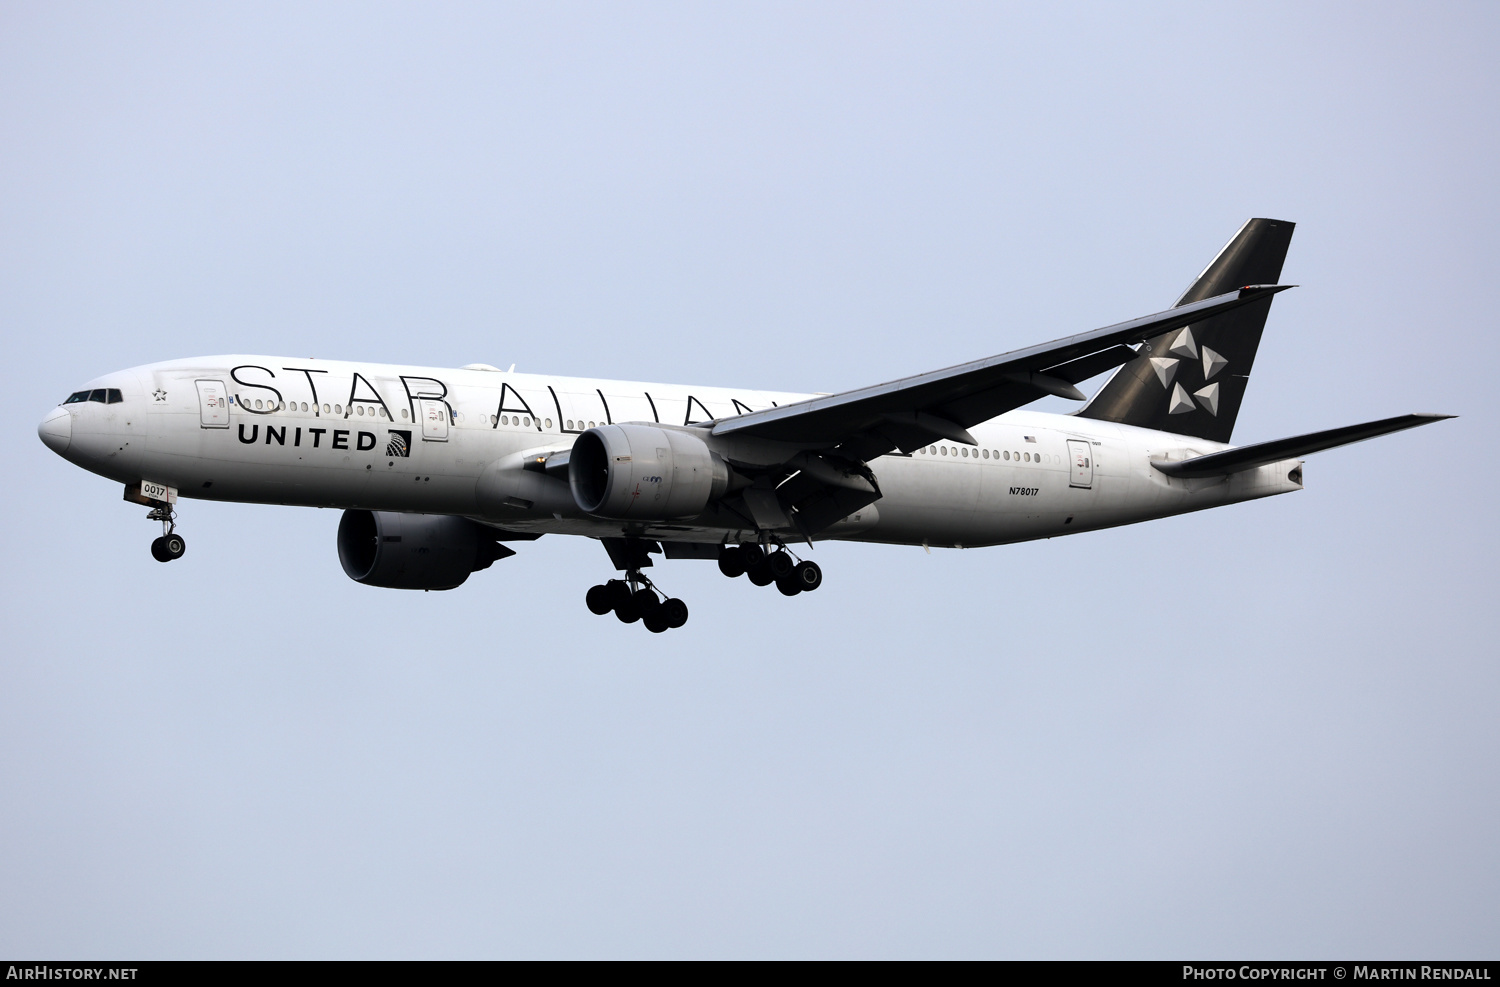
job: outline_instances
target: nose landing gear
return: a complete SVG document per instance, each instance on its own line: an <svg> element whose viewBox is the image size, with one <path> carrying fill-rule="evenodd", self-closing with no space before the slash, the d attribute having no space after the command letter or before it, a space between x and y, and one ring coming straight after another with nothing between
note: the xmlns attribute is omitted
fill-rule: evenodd
<svg viewBox="0 0 1500 987"><path fill-rule="evenodd" d="M153 540L151 544L151 554L158 562L170 562L180 558L185 554L186 544L183 537L175 532L175 512L170 504L163 504L152 509L147 516L148 520L160 521L163 526L163 535Z"/></svg>
<svg viewBox="0 0 1500 987"><path fill-rule="evenodd" d="M590 611L601 616L613 612L622 623L641 622L652 634L683 626L688 618L688 607L679 599L658 597L658 591L652 582L637 570L630 570L624 580L616 579L590 588L586 595L586 602Z"/></svg>

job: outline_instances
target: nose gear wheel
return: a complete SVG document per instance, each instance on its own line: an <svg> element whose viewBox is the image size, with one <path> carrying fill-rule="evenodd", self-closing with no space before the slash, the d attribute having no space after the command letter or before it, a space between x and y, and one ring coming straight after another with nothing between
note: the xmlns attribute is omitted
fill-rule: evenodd
<svg viewBox="0 0 1500 987"><path fill-rule="evenodd" d="M159 562L170 562L179 559L185 554L186 546L185 538L175 532L175 509L169 504L161 504L150 511L147 516L148 520L161 522L163 527L163 535L153 540L150 547L151 555Z"/></svg>

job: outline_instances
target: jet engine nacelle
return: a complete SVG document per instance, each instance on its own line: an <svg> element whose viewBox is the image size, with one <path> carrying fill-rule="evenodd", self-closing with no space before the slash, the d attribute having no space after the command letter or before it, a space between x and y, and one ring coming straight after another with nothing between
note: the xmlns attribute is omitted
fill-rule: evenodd
<svg viewBox="0 0 1500 987"><path fill-rule="evenodd" d="M598 516L625 519L662 520L697 515L729 489L729 466L695 432L644 425L605 425L587 430L576 439L569 456L569 483L574 500L582 511Z"/></svg>
<svg viewBox="0 0 1500 987"><path fill-rule="evenodd" d="M487 568L498 559L514 555L514 551L498 543L483 526L464 518L452 516L345 510L339 526L337 540L339 558L346 575L360 583L387 588L437 590L453 589L465 582L471 572Z"/></svg>

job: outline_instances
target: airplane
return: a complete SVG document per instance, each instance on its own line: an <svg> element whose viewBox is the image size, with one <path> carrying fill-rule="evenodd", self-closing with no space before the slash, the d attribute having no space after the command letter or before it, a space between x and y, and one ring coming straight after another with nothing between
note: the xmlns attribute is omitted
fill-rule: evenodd
<svg viewBox="0 0 1500 987"><path fill-rule="evenodd" d="M801 553L818 541L858 541L910 546L974 548L1080 533L1301 490L1304 455L1454 416L1411 414L1238 447L1229 444L1273 297L1291 286L1278 283L1295 224L1257 217L1247 221L1170 309L1119 324L935 371L841 393L808 394L525 374L480 363L454 369L240 355L166 361L106 374L74 392L39 424L40 440L67 461L123 484L125 500L144 506L163 531L150 548L161 563L183 558L187 544L176 528L176 504L195 499L343 509L335 543L344 573L362 584L397 589L448 590L546 533L599 539L619 577L594 585L584 595L588 610L659 633L687 622L687 604L662 592L645 572L653 558L715 560L723 573L793 596L820 588L823 571ZM1086 403L1073 414L1041 413L1024 407L1049 394ZM1114 370L1090 401L1076 385Z"/></svg>

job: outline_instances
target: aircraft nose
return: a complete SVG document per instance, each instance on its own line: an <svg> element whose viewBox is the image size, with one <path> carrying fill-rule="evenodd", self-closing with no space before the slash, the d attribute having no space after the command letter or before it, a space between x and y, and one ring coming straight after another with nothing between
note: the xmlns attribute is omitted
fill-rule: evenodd
<svg viewBox="0 0 1500 987"><path fill-rule="evenodd" d="M43 419L38 428L38 434L44 444L55 453L63 455L70 445L72 434L72 414L63 407L57 407Z"/></svg>

